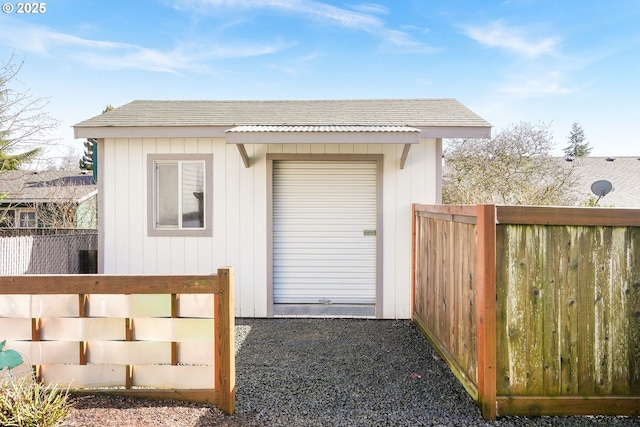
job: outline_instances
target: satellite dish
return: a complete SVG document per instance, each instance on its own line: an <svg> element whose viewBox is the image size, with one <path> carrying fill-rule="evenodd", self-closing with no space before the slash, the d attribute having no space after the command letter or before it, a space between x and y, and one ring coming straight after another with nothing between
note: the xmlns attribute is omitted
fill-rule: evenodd
<svg viewBox="0 0 640 427"><path fill-rule="evenodd" d="M613 190L613 186L611 182L606 180L600 180L595 182L591 186L591 191L597 196L596 205L599 200Z"/></svg>

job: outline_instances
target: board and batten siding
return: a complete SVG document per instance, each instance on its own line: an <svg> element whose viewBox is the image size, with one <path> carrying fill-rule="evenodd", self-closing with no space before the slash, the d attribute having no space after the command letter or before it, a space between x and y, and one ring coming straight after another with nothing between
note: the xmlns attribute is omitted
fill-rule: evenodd
<svg viewBox="0 0 640 427"><path fill-rule="evenodd" d="M250 168L245 168L236 147L221 138L119 138L100 140L98 146L99 166L99 272L108 274L213 274L217 265L231 265L235 271L236 316L245 317L267 317L267 255L267 153L316 154L383 154L383 229L382 318L409 318L411 301L411 202L438 203L440 199L441 140L421 138L420 143L412 146L404 169L399 168L403 146L388 144L258 144L245 146L251 161ZM213 237L148 237L147 232L147 155L152 154L213 154Z"/></svg>

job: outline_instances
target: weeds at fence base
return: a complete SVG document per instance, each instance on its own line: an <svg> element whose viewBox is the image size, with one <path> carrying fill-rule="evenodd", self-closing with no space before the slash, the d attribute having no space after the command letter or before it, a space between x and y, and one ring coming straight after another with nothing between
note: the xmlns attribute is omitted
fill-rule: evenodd
<svg viewBox="0 0 640 427"><path fill-rule="evenodd" d="M0 426L29 427L54 427L63 421L69 414L70 404L68 400L69 394L68 389L59 388L56 384L47 386L37 382L30 376L23 376L15 378L5 376L0 379Z"/></svg>

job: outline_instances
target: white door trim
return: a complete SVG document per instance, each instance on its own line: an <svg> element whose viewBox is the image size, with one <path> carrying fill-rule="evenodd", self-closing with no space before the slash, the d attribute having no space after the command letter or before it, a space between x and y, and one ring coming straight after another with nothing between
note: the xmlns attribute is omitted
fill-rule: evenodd
<svg viewBox="0 0 640 427"><path fill-rule="evenodd" d="M361 155L355 154L288 154L268 153L267 158L267 247L267 317L274 317L274 282L273 278L274 268L273 233L273 161L376 161L376 202L377 206L376 231L376 283L375 318L382 318L383 239L383 190L383 154L365 154Z"/></svg>

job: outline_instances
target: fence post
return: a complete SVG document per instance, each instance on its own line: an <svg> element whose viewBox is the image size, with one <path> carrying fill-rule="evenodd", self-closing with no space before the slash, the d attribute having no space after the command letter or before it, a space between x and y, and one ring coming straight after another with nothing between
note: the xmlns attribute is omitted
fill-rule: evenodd
<svg viewBox="0 0 640 427"><path fill-rule="evenodd" d="M478 402L484 420L495 420L497 415L496 390L496 209L495 205L477 205L477 305L477 335L478 385Z"/></svg>
<svg viewBox="0 0 640 427"><path fill-rule="evenodd" d="M215 295L214 319L215 329L215 389L218 390L219 402L218 406L226 413L231 414L235 413L235 351L234 347L235 339L234 296L234 280L232 267L218 268L217 279L220 292Z"/></svg>
<svg viewBox="0 0 640 427"><path fill-rule="evenodd" d="M410 312L411 320L414 321L415 307L416 268L416 206L413 202L411 209L411 222L412 226L411 247L411 301Z"/></svg>

